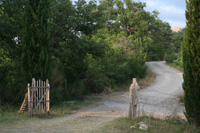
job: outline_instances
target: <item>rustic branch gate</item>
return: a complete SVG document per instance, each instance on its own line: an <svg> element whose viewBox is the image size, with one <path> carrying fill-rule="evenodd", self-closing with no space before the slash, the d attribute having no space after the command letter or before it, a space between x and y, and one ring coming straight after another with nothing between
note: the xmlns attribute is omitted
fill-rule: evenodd
<svg viewBox="0 0 200 133"><path fill-rule="evenodd" d="M39 115L49 114L50 112L50 87L49 82L47 79L45 83L45 81L40 81L42 80L36 81L33 77L31 87L29 83L28 85L28 112L30 116L37 115L41 116Z"/></svg>

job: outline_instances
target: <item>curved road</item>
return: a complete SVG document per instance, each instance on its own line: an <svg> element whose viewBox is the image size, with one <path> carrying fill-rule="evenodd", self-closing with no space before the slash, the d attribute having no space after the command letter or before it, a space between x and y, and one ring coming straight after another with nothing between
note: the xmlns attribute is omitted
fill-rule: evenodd
<svg viewBox="0 0 200 133"><path fill-rule="evenodd" d="M156 81L149 87L139 92L140 96L140 101L139 99L140 107L145 112L155 112L171 114L176 114L183 113L184 109L184 107L179 104L178 101L179 100L178 96L182 93L183 93L182 84L183 80L182 76L182 72L167 65L165 61L161 61L157 62L147 62L146 65L148 65L150 69L157 74Z"/></svg>
<svg viewBox="0 0 200 133"><path fill-rule="evenodd" d="M182 84L183 80L181 71L167 65L165 61L158 61L154 62L147 62L146 64L151 70L157 74L155 82L148 87L144 89L138 91L139 96L139 100L138 113L147 114L145 113L162 114L172 115L177 114L183 116L184 108L179 102L179 98L178 96L183 93ZM128 107L129 100L128 98L129 92L126 92L120 95L115 99L112 97L103 100L103 104L109 108L120 111L126 113L128 112Z"/></svg>
<svg viewBox="0 0 200 133"><path fill-rule="evenodd" d="M11 124L0 124L0 132L62 132L77 133L81 132L83 133L94 132L98 131L98 129L103 123L121 116L127 116L129 107L129 92L128 91L124 92L120 92L114 93L110 95L105 96L93 107L80 110L78 113L61 117L50 119L43 119L37 120L39 119L33 120L33 119L22 122L19 122ZM138 112L143 114L144 113L150 113L154 114L154 113L163 115L163 113L168 115L175 114L183 113L184 107L179 104L177 96L183 92L182 88L182 84L183 80L181 71L180 71L169 66L163 61L159 62L148 62L145 64L157 74L156 81L152 85L145 89L139 91L139 106Z"/></svg>

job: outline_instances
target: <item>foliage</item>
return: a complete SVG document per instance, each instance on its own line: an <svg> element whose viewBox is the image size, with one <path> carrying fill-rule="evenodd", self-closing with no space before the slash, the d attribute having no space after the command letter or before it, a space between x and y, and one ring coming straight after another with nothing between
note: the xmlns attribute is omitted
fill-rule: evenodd
<svg viewBox="0 0 200 133"><path fill-rule="evenodd" d="M26 87L24 86L23 79L21 71L21 59L22 47L20 39L21 39L23 23L23 18L25 1L23 0L0 0L0 34L0 86L0 104L4 104L9 103L17 104L22 100L22 96L24 96L24 92Z"/></svg>
<svg viewBox="0 0 200 133"><path fill-rule="evenodd" d="M200 109L199 111L200 105L200 96L199 98L200 92L200 42L200 35L199 33L200 23L198 19L200 14L200 10L199 6L200 2L196 0L189 0L191 1L186 1L187 3L186 17L187 21L187 25L185 29L185 33L184 40L182 47L183 57L183 67L184 72L183 76L184 80L183 87L185 96L184 99L185 107L186 111L185 114L189 122L193 125L199 127L200 125Z"/></svg>
<svg viewBox="0 0 200 133"><path fill-rule="evenodd" d="M87 94L94 93L99 93L105 91L109 88L113 89L116 86L128 81L134 77L141 78L145 76L146 72L146 66L144 65L146 60L162 60L171 38L171 32L169 24L162 21L158 18L158 12L154 11L151 13L144 10L146 3L137 2L130 0L101 0L98 5L94 0L87 2L84 0L79 0L73 3L69 0L45 0L41 1L33 0L0 0L0 24L1 28L0 41L0 87L1 103L5 104L6 102L16 104L22 101L26 90L26 84L33 78L45 80L47 77L50 81L51 89L51 105L56 105L66 100L79 99L84 99Z"/></svg>
<svg viewBox="0 0 200 133"><path fill-rule="evenodd" d="M181 31L177 32L173 32L172 35L172 39L170 44L167 48L166 51L167 51L165 56L165 60L167 61L167 63L173 64L172 65L181 69L183 68L182 65L183 65L182 61L181 46L183 40L184 34L184 27Z"/></svg>
<svg viewBox="0 0 200 133"><path fill-rule="evenodd" d="M152 25L151 26L151 37L153 41L151 46L150 44L148 51L148 55L147 60L151 61L154 60L158 61L159 60L163 60L170 43L171 43L171 39L172 33L171 28L169 24L165 22L160 21L162 20L156 19L158 20L154 20Z"/></svg>
<svg viewBox="0 0 200 133"><path fill-rule="evenodd" d="M51 72L51 57L50 53L51 47L51 43L49 40L49 25L48 27L49 15L50 12L49 7L50 3L49 0L39 1L36 0L32 1L27 1L25 15L24 34L22 42L23 44L23 52L22 59L23 71L25 79L26 82L29 83L33 77L37 79L45 80L50 78Z"/></svg>
<svg viewBox="0 0 200 133"><path fill-rule="evenodd" d="M22 17L24 13L24 9L25 1L23 0L0 0L0 34L0 57L1 59L3 56L4 59L8 58L13 60L21 57L21 41L20 41L22 33L23 21ZM1 64L1 60L0 58L0 62Z"/></svg>
<svg viewBox="0 0 200 133"><path fill-rule="evenodd" d="M102 132L110 133L117 132L123 132L130 133L135 132L139 133L148 132L158 132L167 133L172 132L170 133L181 132L192 132L196 133L200 131L199 129L196 130L192 127L184 120L175 116L176 117L168 117L164 120L159 119L149 116L140 116L142 117L138 117L134 122L132 121L128 118L124 117L113 120L107 123L102 125L97 129L93 132L101 133ZM142 122L148 125L148 129L147 131L141 130L139 127L139 123ZM129 128L133 126L135 127L131 128Z"/></svg>

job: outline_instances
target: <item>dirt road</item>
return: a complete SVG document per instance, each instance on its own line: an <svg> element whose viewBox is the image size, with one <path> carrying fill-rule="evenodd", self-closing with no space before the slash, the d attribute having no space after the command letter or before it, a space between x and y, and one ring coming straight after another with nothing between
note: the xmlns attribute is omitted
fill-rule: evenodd
<svg viewBox="0 0 200 133"><path fill-rule="evenodd" d="M8 125L0 125L0 132L55 132L84 133L93 132L97 127L103 123L121 116L125 116L128 114L129 102L129 98L128 87L126 92L121 92L115 93L105 97L97 103L96 102L97 106L90 108L80 110L79 112L75 114L62 117L45 120L33 120L26 122L19 122L14 124ZM162 114L164 113L169 114L178 114L184 112L184 107L178 103L178 95L183 92L181 85L183 80L181 72L165 64L165 62L148 62L147 65L157 74L156 81L152 85L145 89L139 91L139 113L154 113L156 112Z"/></svg>
<svg viewBox="0 0 200 133"><path fill-rule="evenodd" d="M182 93L183 93L182 84L183 80L182 76L182 72L169 66L163 61L164 62L150 62L146 63L149 67L151 69L157 74L156 81L149 87L139 92L140 96L140 100L139 101L141 110L145 112L155 112L171 114L176 114L183 113L184 109L184 107L179 104L178 100L179 100L178 96Z"/></svg>

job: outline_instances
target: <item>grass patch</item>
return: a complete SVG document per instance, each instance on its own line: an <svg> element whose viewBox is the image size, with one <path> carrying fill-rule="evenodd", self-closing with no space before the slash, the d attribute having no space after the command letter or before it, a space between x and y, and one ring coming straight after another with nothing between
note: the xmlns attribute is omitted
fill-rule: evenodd
<svg viewBox="0 0 200 133"><path fill-rule="evenodd" d="M75 101L74 105L65 103L59 104L61 105L51 107L51 111L50 115L46 115L42 117L38 118L39 117L29 117L28 112L23 112L25 113L18 114L18 111L20 107L16 107L9 105L0 106L0 124L8 124L18 122L33 120L46 119L50 119L56 117L62 116L64 115L71 114L84 107L88 107L88 106L92 105L93 102L98 100L101 98L93 96L90 96L85 99L86 100L80 101Z"/></svg>
<svg viewBox="0 0 200 133"><path fill-rule="evenodd" d="M146 131L139 129L138 123L142 122L148 125L148 129L146 132L157 133L178 133L176 132L183 133L193 133L200 132L200 129L193 129L186 121L176 117L169 117L164 120L157 119L152 117L142 116L144 117L138 117L133 123L129 118L125 117L119 118L104 124L98 130L99 133L101 132L106 133L134 133L132 132L141 133ZM131 126L135 126L135 128L130 128Z"/></svg>
<svg viewBox="0 0 200 133"><path fill-rule="evenodd" d="M57 116L61 116L63 115L75 113L76 111L81 109L82 108L92 106L94 102L95 102L101 99L100 97L96 96L89 96L83 101L75 101L74 104L71 104L63 102L63 103L57 106L53 106L51 109L51 117Z"/></svg>
<svg viewBox="0 0 200 133"><path fill-rule="evenodd" d="M19 108L6 104L7 105L1 106L0 107L0 124L5 123L3 124L8 123L12 123L18 121L22 121L22 120L24 121L30 119L28 116L28 113L20 114L17 113L19 109Z"/></svg>
<svg viewBox="0 0 200 133"><path fill-rule="evenodd" d="M184 94L180 94L178 97L179 99L179 103L184 106Z"/></svg>
<svg viewBox="0 0 200 133"><path fill-rule="evenodd" d="M183 66L180 65L176 63L171 62L173 63L166 63L169 65L172 67L173 67L181 71L183 71Z"/></svg>
<svg viewBox="0 0 200 133"><path fill-rule="evenodd" d="M146 75L146 76L138 81L138 85L139 84L141 89L143 89L149 86L155 81L156 77L156 73L154 73L151 69L147 68Z"/></svg>
<svg viewBox="0 0 200 133"><path fill-rule="evenodd" d="M105 93L109 94L115 92L125 91L128 90L129 87L132 81L133 80L129 80L123 83L124 84L116 85L111 88L106 89Z"/></svg>

